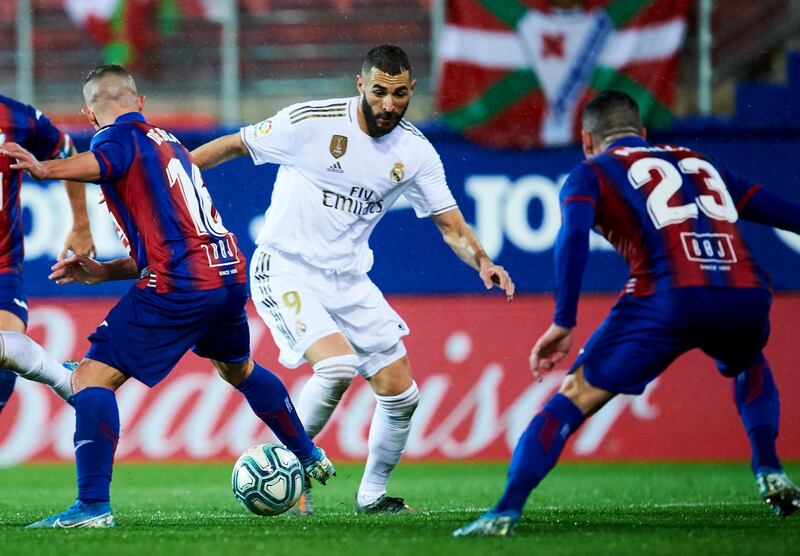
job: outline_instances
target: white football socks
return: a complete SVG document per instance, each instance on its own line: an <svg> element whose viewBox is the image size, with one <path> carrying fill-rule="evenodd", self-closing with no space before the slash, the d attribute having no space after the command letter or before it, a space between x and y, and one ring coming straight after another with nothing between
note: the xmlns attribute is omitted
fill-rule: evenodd
<svg viewBox="0 0 800 556"><path fill-rule="evenodd" d="M23 333L2 331L0 335L0 367L15 372L24 378L50 386L59 396L66 400L72 395L71 372L66 369L39 345Z"/></svg>
<svg viewBox="0 0 800 556"><path fill-rule="evenodd" d="M348 355L332 357L318 362L313 366L314 373L303 388L296 404L299 417L309 437L313 439L323 428L330 418L332 414L357 372L358 358L354 353Z"/></svg>
<svg viewBox="0 0 800 556"><path fill-rule="evenodd" d="M401 394L393 396L376 396L377 406L371 424L368 443L369 453L364 473L357 495L357 503L362 507L374 502L385 493L390 473L399 461L406 445L410 429L410 421L420 399L420 394L416 383L412 382L411 386Z"/></svg>

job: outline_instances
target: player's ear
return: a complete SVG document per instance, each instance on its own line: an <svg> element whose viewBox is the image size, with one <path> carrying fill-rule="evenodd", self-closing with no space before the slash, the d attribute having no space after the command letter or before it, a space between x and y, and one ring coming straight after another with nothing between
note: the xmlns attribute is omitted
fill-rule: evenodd
<svg viewBox="0 0 800 556"><path fill-rule="evenodd" d="M640 137L645 140L647 139L647 132L646 128L642 127L640 134Z"/></svg>
<svg viewBox="0 0 800 556"><path fill-rule="evenodd" d="M137 98L137 106L140 112L143 111L144 106L145 102L145 95L139 95Z"/></svg>
<svg viewBox="0 0 800 556"><path fill-rule="evenodd" d="M356 75L356 79L357 89L360 95L364 90L364 81L362 76L360 73Z"/></svg>
<svg viewBox="0 0 800 556"><path fill-rule="evenodd" d="M98 123L95 115L91 108L86 107L82 109L81 108L80 113L84 116L91 126L98 128L100 127Z"/></svg>
<svg viewBox="0 0 800 556"><path fill-rule="evenodd" d="M413 79L411 82L409 89L410 94L413 94L417 83L416 79Z"/></svg>
<svg viewBox="0 0 800 556"><path fill-rule="evenodd" d="M593 140L591 134L582 128L581 133L583 152L586 158L589 158L593 156Z"/></svg>

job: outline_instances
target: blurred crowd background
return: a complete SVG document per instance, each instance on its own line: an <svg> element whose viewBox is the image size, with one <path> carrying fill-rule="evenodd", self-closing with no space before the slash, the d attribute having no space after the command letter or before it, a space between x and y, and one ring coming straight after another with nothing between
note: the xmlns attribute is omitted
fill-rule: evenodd
<svg viewBox="0 0 800 556"><path fill-rule="evenodd" d="M256 120L295 100L349 95L354 91L353 76L367 48L379 42L397 43L408 51L419 79L417 94L408 116L415 121L436 119L441 111L437 104L437 86L441 86L442 61L437 55L442 30L459 10L484 9L483 4L523 4L536 10L589 10L598 5L621 4L607 1L542 0L483 2L476 0L16 0L0 1L0 91L35 104L68 124L80 106L80 83L88 68L105 60L131 65L142 90L148 94L151 110L175 113L187 127ZM800 45L800 0L700 0L688 2L661 1L662 4L685 4L685 32L678 58L675 93L670 108L678 117L704 113L722 116L734 115L737 84L748 81L782 82L785 78L786 52Z"/></svg>

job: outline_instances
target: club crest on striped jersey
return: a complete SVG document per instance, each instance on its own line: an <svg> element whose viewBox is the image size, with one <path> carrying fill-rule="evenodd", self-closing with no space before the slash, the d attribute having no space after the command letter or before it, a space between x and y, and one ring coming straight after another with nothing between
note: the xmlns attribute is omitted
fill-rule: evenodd
<svg viewBox="0 0 800 556"><path fill-rule="evenodd" d="M329 149L332 156L337 159L342 157L346 153L348 144L348 138L345 136L336 134L332 136Z"/></svg>
<svg viewBox="0 0 800 556"><path fill-rule="evenodd" d="M393 184L397 184L404 179L404 164L401 162L396 162L393 167L390 173L390 179Z"/></svg>

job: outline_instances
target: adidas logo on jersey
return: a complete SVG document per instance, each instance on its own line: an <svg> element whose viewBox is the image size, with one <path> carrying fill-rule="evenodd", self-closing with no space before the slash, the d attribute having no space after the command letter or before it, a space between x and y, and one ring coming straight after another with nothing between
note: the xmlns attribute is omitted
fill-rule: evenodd
<svg viewBox="0 0 800 556"><path fill-rule="evenodd" d="M340 173L340 174L344 172L342 168L341 163L338 161L333 164L327 168L327 171L330 172L336 173Z"/></svg>

